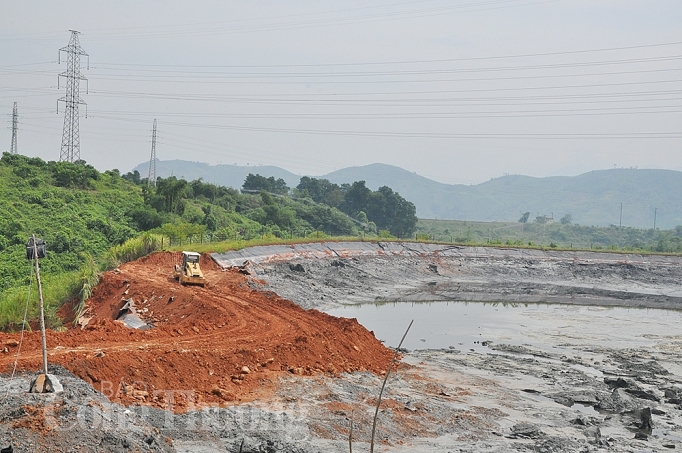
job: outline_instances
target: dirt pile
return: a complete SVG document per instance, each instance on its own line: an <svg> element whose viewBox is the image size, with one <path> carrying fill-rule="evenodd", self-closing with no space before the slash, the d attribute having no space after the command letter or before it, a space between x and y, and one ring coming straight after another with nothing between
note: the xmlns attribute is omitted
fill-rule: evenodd
<svg viewBox="0 0 682 453"><path fill-rule="evenodd" d="M178 253L157 253L104 274L87 305L82 327L76 327L62 333L48 332L49 361L63 366L114 401L126 404L145 404L181 412L206 403L226 403L266 398L275 390L279 375L286 373L305 375L359 371L383 372L392 355L372 334L354 320L336 318L314 310L307 311L273 293L255 290L243 275L234 270L223 271L208 258L203 257L201 264L208 282L206 288L179 285L172 277L172 266L181 259ZM32 332L25 337L19 362L19 369L38 369L41 364L39 332ZM147 330L130 329L116 319L125 302L131 300L140 319L154 327ZM0 345L8 351L0 355L0 372L11 371L17 347L18 335L0 334Z"/></svg>

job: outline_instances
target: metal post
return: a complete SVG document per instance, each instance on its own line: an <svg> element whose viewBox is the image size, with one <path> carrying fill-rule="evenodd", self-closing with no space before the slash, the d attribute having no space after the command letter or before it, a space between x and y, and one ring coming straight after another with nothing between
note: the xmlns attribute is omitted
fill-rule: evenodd
<svg viewBox="0 0 682 453"><path fill-rule="evenodd" d="M38 286L40 309L40 322L41 330L42 350L43 364L44 374L48 374L47 350L46 339L45 325L44 314L44 306L39 266L38 253L35 235L32 235L34 252L34 257L36 272Z"/></svg>

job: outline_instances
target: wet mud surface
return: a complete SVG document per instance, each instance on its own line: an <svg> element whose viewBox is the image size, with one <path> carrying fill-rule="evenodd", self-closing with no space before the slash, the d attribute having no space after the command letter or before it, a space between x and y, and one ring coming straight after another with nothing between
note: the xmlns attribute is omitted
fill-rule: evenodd
<svg viewBox="0 0 682 453"><path fill-rule="evenodd" d="M613 451L636 452L663 451L682 448L682 327L674 328L682 305L682 264L678 257L669 257L445 247L416 244L335 244L328 248L318 246L288 253L286 262L273 255L243 253L238 257L218 257L217 261L249 259L243 268L278 293L305 307L313 307L350 318L356 311L342 307L371 303L383 305L380 310L390 310L391 304L443 301L481 302L526 307L534 313L511 333L481 336L476 340L453 341L448 347L412 351L404 355L403 362L412 366L401 370L388 387L402 401L421 401L423 425L411 420L404 425L420 427L406 436L386 435L387 451L554 452ZM384 339L394 347L409 319L405 316ZM532 309L534 302L574 305L574 309L540 311ZM647 317L636 307L667 309ZM586 309L591 306L628 308L617 313L603 309ZM352 406L360 404L357 400L343 400ZM441 389L429 395L425 387Z"/></svg>
<svg viewBox="0 0 682 453"><path fill-rule="evenodd" d="M265 281L280 295L306 308L328 309L338 305L398 301L466 301L529 302L682 309L682 258L673 256L636 255L581 252L558 252L534 250L447 246L417 243L328 243L324 244L305 244L289 247L279 246L268 254L261 247L212 256L221 265L247 266L259 278Z"/></svg>

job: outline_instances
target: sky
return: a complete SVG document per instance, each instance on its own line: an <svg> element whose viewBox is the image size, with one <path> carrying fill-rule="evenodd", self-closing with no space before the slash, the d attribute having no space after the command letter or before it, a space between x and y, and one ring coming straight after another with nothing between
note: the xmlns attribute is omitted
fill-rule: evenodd
<svg viewBox="0 0 682 453"><path fill-rule="evenodd" d="M380 162L395 165L447 184L475 184L510 173L539 177L580 174L591 170L634 167L682 170L682 2L675 0L514 0L240 1L38 1L4 2L0 19L0 120L0 151L10 150L12 105L16 101L19 114L18 153L59 161L64 115L65 78L58 83L58 74L66 71L65 54L58 55L76 29L85 56L82 60L81 98L87 105L80 106L80 157L101 171L116 168L125 173L150 158L153 119L157 119L157 158L244 165L277 165L297 174L319 176L341 168Z"/></svg>

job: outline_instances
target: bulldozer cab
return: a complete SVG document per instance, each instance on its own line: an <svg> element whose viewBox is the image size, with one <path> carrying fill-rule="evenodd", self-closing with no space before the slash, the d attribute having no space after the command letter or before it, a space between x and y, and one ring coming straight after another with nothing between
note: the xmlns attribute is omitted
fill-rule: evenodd
<svg viewBox="0 0 682 453"><path fill-rule="evenodd" d="M200 254L196 252L193 252L183 251L183 260L182 267L184 268L186 267L188 263L194 264L198 264L200 259Z"/></svg>

